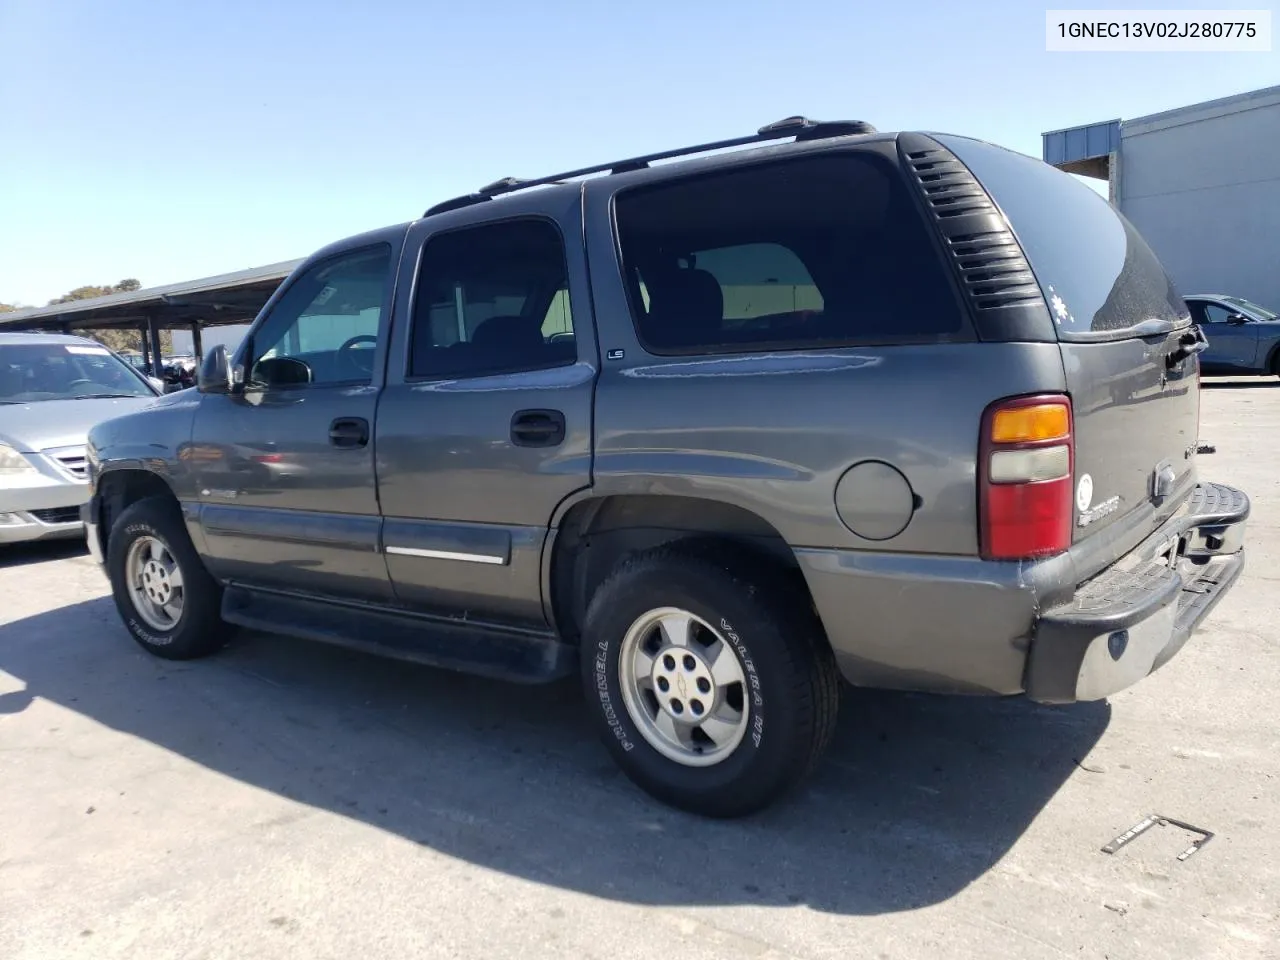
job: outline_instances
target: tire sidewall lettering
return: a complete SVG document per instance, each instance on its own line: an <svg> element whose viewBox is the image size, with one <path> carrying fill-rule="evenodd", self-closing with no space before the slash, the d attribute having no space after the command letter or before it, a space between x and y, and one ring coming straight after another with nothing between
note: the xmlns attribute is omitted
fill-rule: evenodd
<svg viewBox="0 0 1280 960"><path fill-rule="evenodd" d="M174 635L181 626L181 620L175 627L174 631L167 635L155 633L150 629L141 624L136 616L125 617L126 626L135 637L148 645L164 647L173 643ZM150 524L143 522L135 522L127 525L123 532L131 542L141 536L149 536L161 541L174 557L175 562L180 562L166 538ZM129 604L133 607L133 601L130 595Z"/></svg>
<svg viewBox="0 0 1280 960"><path fill-rule="evenodd" d="M173 642L172 636L168 636L156 635L145 628L134 618L131 617L126 620L126 625L135 636L147 644L157 646L166 646Z"/></svg>
<svg viewBox="0 0 1280 960"><path fill-rule="evenodd" d="M764 732L763 697L760 678L755 666L754 660L748 648L733 625L722 616L719 620L719 626L722 633L732 646L747 679L747 689L745 693L750 697L751 719L749 740L756 749L760 748Z"/></svg>
<svg viewBox="0 0 1280 960"><path fill-rule="evenodd" d="M611 732L625 752L633 751L635 744L628 735L614 702L612 687L609 681L610 674L609 665L612 658L609 643L601 640L596 646L594 653L594 674L595 686L602 713Z"/></svg>

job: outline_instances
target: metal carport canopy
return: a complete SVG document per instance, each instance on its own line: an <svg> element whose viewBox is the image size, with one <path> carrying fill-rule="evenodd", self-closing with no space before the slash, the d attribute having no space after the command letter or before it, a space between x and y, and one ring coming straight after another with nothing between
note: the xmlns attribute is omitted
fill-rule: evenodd
<svg viewBox="0 0 1280 960"><path fill-rule="evenodd" d="M31 330L66 332L75 330L123 327L158 329L189 329L246 323L252 320L279 285L301 261L294 260L196 280L43 307L29 308L0 314L0 332Z"/></svg>

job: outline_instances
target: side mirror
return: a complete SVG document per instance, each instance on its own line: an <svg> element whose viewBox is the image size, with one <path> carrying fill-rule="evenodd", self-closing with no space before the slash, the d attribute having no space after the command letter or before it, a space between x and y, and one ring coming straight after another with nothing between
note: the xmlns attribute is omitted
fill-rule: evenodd
<svg viewBox="0 0 1280 960"><path fill-rule="evenodd" d="M273 357L260 360L254 365L253 376L255 381L273 387L286 387L304 385L312 382L313 376L310 366L303 361L292 357Z"/></svg>
<svg viewBox="0 0 1280 960"><path fill-rule="evenodd" d="M1231 325L1242 325L1248 323L1248 318L1239 313L1231 313L1227 319L1227 323Z"/></svg>
<svg viewBox="0 0 1280 960"><path fill-rule="evenodd" d="M159 392L164 394L165 390L165 385L163 381L157 378L148 376L147 379L151 386Z"/></svg>
<svg viewBox="0 0 1280 960"><path fill-rule="evenodd" d="M217 345L208 352L203 361L199 372L197 384L199 392L203 394L224 394L232 392L233 384L227 350L224 345Z"/></svg>

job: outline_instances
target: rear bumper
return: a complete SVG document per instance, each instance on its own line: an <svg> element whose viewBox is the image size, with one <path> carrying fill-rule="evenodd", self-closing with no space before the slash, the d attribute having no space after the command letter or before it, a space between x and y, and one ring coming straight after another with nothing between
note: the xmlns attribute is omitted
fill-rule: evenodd
<svg viewBox="0 0 1280 960"><path fill-rule="evenodd" d="M1243 544L1250 503L1245 493L1217 484L1200 484L1192 494L1187 509L1123 559L1080 587L1070 601L1047 611L1038 619L1027 662L1025 689L1029 698L1044 703L1063 703L1104 698L1139 681L1174 657L1221 599L1237 581L1246 563Z"/></svg>
<svg viewBox="0 0 1280 960"><path fill-rule="evenodd" d="M986 562L979 558L800 548L795 552L843 676L854 685L944 693L1011 695L1023 693L1042 702L1061 703L1107 696L1139 680L1172 658L1236 580L1243 566L1244 525L1250 508L1247 496L1231 488L1205 482L1195 489L1181 509L1117 561L1082 584L1068 553L1037 562ZM1124 645L1117 660L1110 651Z"/></svg>

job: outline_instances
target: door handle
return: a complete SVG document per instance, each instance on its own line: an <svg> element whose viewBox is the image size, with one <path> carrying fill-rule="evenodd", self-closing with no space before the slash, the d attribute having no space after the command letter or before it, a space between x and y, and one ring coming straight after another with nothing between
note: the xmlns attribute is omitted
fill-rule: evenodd
<svg viewBox="0 0 1280 960"><path fill-rule="evenodd" d="M329 431L329 440L332 445L344 448L357 448L366 446L369 439L369 422L363 418L336 418L331 424Z"/></svg>
<svg viewBox="0 0 1280 960"><path fill-rule="evenodd" d="M565 415L558 410L536 409L519 411L511 418L511 441L518 446L538 447L555 446L563 442L566 432Z"/></svg>

